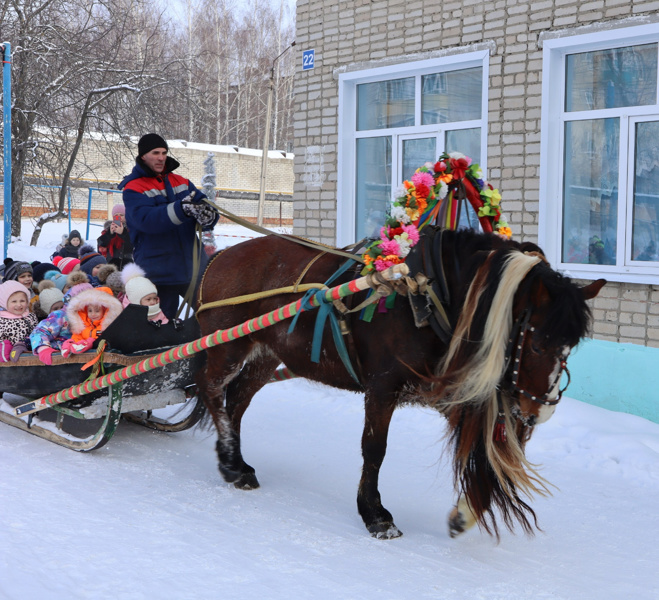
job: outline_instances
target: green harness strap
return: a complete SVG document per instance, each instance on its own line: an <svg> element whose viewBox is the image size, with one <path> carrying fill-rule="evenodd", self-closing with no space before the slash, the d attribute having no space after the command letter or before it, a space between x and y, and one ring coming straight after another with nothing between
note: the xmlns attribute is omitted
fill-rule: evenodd
<svg viewBox="0 0 659 600"><path fill-rule="evenodd" d="M319 363L322 344L323 330L328 316L335 345L340 358L348 372L358 385L363 387L351 363L332 301L325 300L325 290L311 289L306 292L302 299L302 310L295 315L288 330L289 335L294 329L298 318L302 311L314 309L313 298L319 305L313 333L311 358L312 362ZM343 264L324 284L329 287L332 282L346 271L357 261L350 259Z"/></svg>

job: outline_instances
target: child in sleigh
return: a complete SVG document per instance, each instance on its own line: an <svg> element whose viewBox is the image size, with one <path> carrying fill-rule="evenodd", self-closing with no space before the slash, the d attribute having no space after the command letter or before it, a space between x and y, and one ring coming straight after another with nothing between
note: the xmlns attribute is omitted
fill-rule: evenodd
<svg viewBox="0 0 659 600"><path fill-rule="evenodd" d="M118 317L122 310L122 305L114 296L111 289L106 287L99 287L83 291L71 299L66 308L66 314L71 334L71 338L62 344L62 356L67 357L71 354L81 353L91 349L102 332Z"/></svg>
<svg viewBox="0 0 659 600"><path fill-rule="evenodd" d="M93 288L85 273L77 272L70 275L67 285L72 284L70 289L64 298L67 303L64 307L49 314L47 318L40 322L31 334L30 339L34 354L38 356L41 362L46 365L52 365L52 355L60 350L65 357L73 353L83 352L92 347L98 336L118 316L122 309L121 304L112 294L109 288Z"/></svg>
<svg viewBox="0 0 659 600"><path fill-rule="evenodd" d="M37 324L37 318L35 314L29 311L29 292L23 284L13 280L8 280L0 285L0 362L16 362L22 353L27 349L28 337Z"/></svg>

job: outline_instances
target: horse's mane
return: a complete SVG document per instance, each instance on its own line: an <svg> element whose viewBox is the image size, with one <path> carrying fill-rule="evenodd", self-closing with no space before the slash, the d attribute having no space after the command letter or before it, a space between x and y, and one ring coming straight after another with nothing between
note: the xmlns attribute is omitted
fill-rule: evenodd
<svg viewBox="0 0 659 600"><path fill-rule="evenodd" d="M542 282L550 298L549 316L540 333L569 346L574 346L585 333L589 322L589 311L579 290L569 279L553 271L533 246L527 254L521 244L492 241L489 246L474 248L494 236L471 236L457 232L456 237L448 242L458 245L467 244L472 250L471 262L464 266L466 288L457 315L456 323L447 354L441 362L425 397L448 417L449 437L454 453L453 460L455 485L465 496L480 525L490 533L499 534L493 509L498 508L507 527L511 530L516 519L528 534L533 532L528 516L535 520L535 513L518 495L549 494L548 484L525 458L523 446L533 430L517 423L512 417L510 403L505 393L496 393L506 369L505 352L512 329L513 304L517 296L528 294ZM499 410L504 412L508 436L505 442L493 440Z"/></svg>

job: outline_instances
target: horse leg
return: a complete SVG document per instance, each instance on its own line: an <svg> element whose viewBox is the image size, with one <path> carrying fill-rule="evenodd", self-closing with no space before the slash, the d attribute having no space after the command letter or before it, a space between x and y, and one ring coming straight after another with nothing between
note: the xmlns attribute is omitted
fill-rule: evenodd
<svg viewBox="0 0 659 600"><path fill-rule="evenodd" d="M218 433L216 448L219 469L226 483L234 483L240 480L246 467L241 455L239 435L234 428L230 417L225 406L225 397L227 388L230 381L239 376L243 363L250 352L252 345L247 339L233 340L230 345L214 347L208 350L206 365L200 372L196 378L200 394L211 416ZM254 478L251 487L258 487L258 483ZM247 472L251 471L253 477L253 470L250 466Z"/></svg>
<svg viewBox="0 0 659 600"><path fill-rule="evenodd" d="M253 359L248 359L239 374L226 385L225 404L225 409L229 422L229 429L231 433L228 439L218 438L217 449L220 465L220 469L226 481L233 483L235 487L246 490L255 489L260 485L256 476L254 468L245 462L242 456L240 437L242 418L253 397L262 387L268 383L281 361L273 355L258 353Z"/></svg>
<svg viewBox="0 0 659 600"><path fill-rule="evenodd" d="M476 517L473 513L466 497L464 494L460 494L458 501L456 505L449 514L448 518L449 534L452 539L463 533L475 525L477 521Z"/></svg>
<svg viewBox="0 0 659 600"><path fill-rule="evenodd" d="M383 507L378 487L379 472L386 452L388 430L392 415L397 404L391 394L386 394L387 401L378 400L374 393L367 392L365 402L365 422L362 440L363 468L357 498L358 510L368 530L372 536L381 539L391 539L401 536L402 532L395 526L391 513Z"/></svg>

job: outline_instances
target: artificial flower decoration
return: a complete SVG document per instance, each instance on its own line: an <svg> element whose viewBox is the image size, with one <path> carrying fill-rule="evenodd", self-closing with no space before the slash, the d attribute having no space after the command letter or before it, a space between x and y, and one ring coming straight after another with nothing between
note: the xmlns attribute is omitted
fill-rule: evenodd
<svg viewBox="0 0 659 600"><path fill-rule="evenodd" d="M512 232L503 218L500 205L501 197L499 191L483 180L482 170L478 164L473 164L471 158L457 152L443 153L435 163L425 163L395 191L396 198L380 232L380 238L369 245L363 256L365 265L361 274L366 274L374 270L382 271L391 266L404 262L411 249L419 240L419 233L427 224L432 223L451 229L457 228L459 202L465 197L477 213L483 231L497 233L508 238L512 237Z"/></svg>

